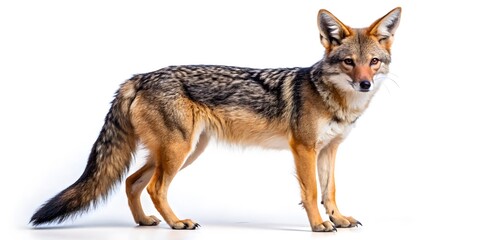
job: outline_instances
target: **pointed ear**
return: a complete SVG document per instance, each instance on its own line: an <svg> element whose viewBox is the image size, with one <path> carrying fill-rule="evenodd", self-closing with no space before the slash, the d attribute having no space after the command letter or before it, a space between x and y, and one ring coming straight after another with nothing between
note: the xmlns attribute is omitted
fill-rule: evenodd
<svg viewBox="0 0 480 240"><path fill-rule="evenodd" d="M324 9L320 9L318 13L317 18L317 23L320 35L320 39L323 46L329 51L332 47L340 45L342 40L346 37L351 35L349 28L345 25L332 14L328 11Z"/></svg>
<svg viewBox="0 0 480 240"><path fill-rule="evenodd" d="M393 42L393 38L396 30L399 25L401 16L401 8L397 7L391 11L381 18L375 21L368 29L368 33L378 38L379 42L388 49Z"/></svg>

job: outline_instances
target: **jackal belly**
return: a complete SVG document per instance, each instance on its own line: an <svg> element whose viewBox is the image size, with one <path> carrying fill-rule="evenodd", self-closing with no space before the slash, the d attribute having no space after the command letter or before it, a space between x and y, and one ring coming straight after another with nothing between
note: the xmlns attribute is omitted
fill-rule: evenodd
<svg viewBox="0 0 480 240"><path fill-rule="evenodd" d="M261 114L256 113L247 109L241 108L219 107L215 109L205 107L199 112L204 122L205 130L209 136L216 138L220 141L230 144L248 147L258 147L270 149L289 149L288 139L289 127L289 121L284 118L280 118L272 119L266 118Z"/></svg>

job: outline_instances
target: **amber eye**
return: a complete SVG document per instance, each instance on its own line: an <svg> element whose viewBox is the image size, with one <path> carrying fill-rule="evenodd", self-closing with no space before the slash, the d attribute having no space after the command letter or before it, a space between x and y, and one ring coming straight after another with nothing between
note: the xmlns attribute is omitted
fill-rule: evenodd
<svg viewBox="0 0 480 240"><path fill-rule="evenodd" d="M344 59L343 61L346 65L353 66L354 66L354 62L353 59L349 58Z"/></svg>
<svg viewBox="0 0 480 240"><path fill-rule="evenodd" d="M372 66L378 64L379 60L378 58L372 58L370 64Z"/></svg>

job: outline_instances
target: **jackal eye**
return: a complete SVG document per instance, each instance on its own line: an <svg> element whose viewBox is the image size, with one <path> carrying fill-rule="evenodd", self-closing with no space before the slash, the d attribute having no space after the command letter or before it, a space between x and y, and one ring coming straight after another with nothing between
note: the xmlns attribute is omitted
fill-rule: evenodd
<svg viewBox="0 0 480 240"><path fill-rule="evenodd" d="M353 59L349 58L346 58L343 60L344 64L351 66L354 66L354 62Z"/></svg>
<svg viewBox="0 0 480 240"><path fill-rule="evenodd" d="M372 66L378 64L379 61L381 61L377 58L372 58L370 64Z"/></svg>

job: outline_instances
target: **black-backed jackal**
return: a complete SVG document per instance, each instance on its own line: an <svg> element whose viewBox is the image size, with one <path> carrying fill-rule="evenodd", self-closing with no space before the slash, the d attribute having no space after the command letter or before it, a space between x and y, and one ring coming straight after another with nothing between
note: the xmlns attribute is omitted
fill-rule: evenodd
<svg viewBox="0 0 480 240"><path fill-rule="evenodd" d="M325 57L312 66L304 68L258 69L224 66L174 66L135 76L123 83L117 92L98 138L92 148L85 171L76 182L46 202L31 218L31 224L36 225L61 221L87 210L107 195L128 171L132 157L139 143L143 144L150 153L145 165L126 179L126 189L130 208L136 223L143 225L157 225L160 221L157 217L145 215L140 202L140 193L146 187L156 208L169 226L174 229L195 229L200 225L189 219L180 220L174 213L167 202L167 194L170 183L178 171L192 163L204 150L211 139L242 145L259 145L266 148L288 148L293 154L298 180L301 187L301 198L313 231L332 231L339 227L351 227L361 224L356 219L342 215L336 205L335 196L334 165L337 148L366 108L387 73L391 61L390 48L400 20L401 8L396 8L366 28L356 29L345 25L325 9L318 12L318 26L321 44L325 47ZM318 174L321 190L321 201L331 221L322 220L318 207L316 174Z"/></svg>

